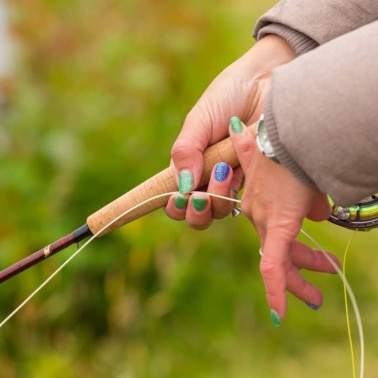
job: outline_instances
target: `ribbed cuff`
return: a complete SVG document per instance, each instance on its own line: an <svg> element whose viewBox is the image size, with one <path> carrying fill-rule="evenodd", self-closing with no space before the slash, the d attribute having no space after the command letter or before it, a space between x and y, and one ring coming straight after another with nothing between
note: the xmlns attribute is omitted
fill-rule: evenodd
<svg viewBox="0 0 378 378"><path fill-rule="evenodd" d="M257 40L261 39L265 36L269 34L273 34L277 35L286 40L286 41L293 49L297 55L301 55L306 53L314 49L320 45L306 35L282 24L276 23L272 23L264 26L258 23L255 30L254 35Z"/></svg>
<svg viewBox="0 0 378 378"><path fill-rule="evenodd" d="M273 112L272 92L271 91L265 102L264 111L264 121L268 134L269 140L272 144L275 155L278 159L281 164L285 166L288 170L305 184L309 186L316 187L314 182L299 165L291 156L279 139L279 134Z"/></svg>

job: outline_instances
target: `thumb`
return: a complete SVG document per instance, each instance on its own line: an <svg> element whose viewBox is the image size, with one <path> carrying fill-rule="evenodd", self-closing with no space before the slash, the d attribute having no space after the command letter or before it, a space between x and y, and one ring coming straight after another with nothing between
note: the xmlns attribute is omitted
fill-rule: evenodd
<svg viewBox="0 0 378 378"><path fill-rule="evenodd" d="M196 117L190 117L188 116L180 133L172 148L171 155L173 163L175 167L175 173L178 180L178 184L180 193L185 194L198 187L201 178L203 167L203 152L209 144L211 139L212 127L210 122L206 125L202 122L196 122Z"/></svg>

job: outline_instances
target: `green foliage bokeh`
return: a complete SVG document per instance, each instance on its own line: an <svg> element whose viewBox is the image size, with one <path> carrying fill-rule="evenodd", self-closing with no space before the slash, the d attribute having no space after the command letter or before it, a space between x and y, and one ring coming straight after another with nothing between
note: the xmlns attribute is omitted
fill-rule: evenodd
<svg viewBox="0 0 378 378"><path fill-rule="evenodd" d="M253 45L252 31L257 18L273 5L275 1L217 0L150 1L113 0L79 1L21 0L9 3L12 37L17 48L13 77L6 85L8 101L0 117L0 265L6 267L82 225L89 214L169 165L171 147L188 112L214 77ZM0 377L11 377L184 377L319 377L352 376L341 283L337 276L306 275L325 292L325 305L317 313L290 296L288 317L279 329L272 328L259 271L258 238L248 221L242 217L215 222L210 229L200 232L189 229L184 222L174 222L158 211L94 242L51 282L0 331ZM360 304L366 331L367 377L377 376L378 367L373 351L377 343L374 337L377 291L374 270L378 265L375 249L378 237L372 232L357 236L348 274ZM0 313L2 320L75 250L71 248L0 285ZM350 233L327 223L313 224L306 222L304 227L327 248L341 256Z"/></svg>

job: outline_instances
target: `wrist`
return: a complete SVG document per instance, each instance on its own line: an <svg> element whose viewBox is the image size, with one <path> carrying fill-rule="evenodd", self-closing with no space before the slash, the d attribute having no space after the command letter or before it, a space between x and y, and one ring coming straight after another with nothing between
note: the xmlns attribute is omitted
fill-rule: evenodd
<svg viewBox="0 0 378 378"><path fill-rule="evenodd" d="M255 36L259 42L266 38L270 36L275 36L285 40L285 41L292 49L297 55L301 55L314 49L320 45L312 39L306 35L302 33L287 26L281 24L275 23L271 23L266 26L262 27Z"/></svg>
<svg viewBox="0 0 378 378"><path fill-rule="evenodd" d="M285 39L277 35L269 34L257 42L252 49L259 54L262 58L265 64L263 64L266 70L271 70L276 67L280 65L288 63L294 59L295 59L297 55L293 49Z"/></svg>
<svg viewBox="0 0 378 378"><path fill-rule="evenodd" d="M296 177L305 184L312 187L316 186L312 179L311 179L298 163L298 162L294 160L281 141L278 130L278 126L275 119L273 109L273 95L271 91L265 102L264 111L264 121L268 136L276 157L282 165L283 165Z"/></svg>

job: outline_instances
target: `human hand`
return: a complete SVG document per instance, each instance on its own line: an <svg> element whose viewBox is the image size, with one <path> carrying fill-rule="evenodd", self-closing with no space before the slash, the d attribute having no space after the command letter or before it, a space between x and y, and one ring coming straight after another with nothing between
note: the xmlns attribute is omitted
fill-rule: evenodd
<svg viewBox="0 0 378 378"><path fill-rule="evenodd" d="M249 51L223 71L211 84L187 116L181 132L172 148L172 160L179 183L179 189L182 195L198 187L203 167L203 151L209 146L225 138L228 134L229 119L235 114L247 124L255 122L262 111L266 96L270 89L270 73L273 68L288 62L295 58L295 53L283 39L274 35L268 35L254 45ZM182 196L178 195L170 199L166 207L166 212L172 219L186 219L189 225L200 230L209 226L213 218L221 218L229 214L233 205L228 202L208 197L205 192L197 192L195 197L200 199L205 206L201 211L197 210L192 206L200 200L193 201L188 195ZM208 190L214 193L229 196L239 191L242 181L242 171L238 168L233 171L229 168L227 177L219 181L212 175Z"/></svg>
<svg viewBox="0 0 378 378"><path fill-rule="evenodd" d="M327 219L330 214L330 208L326 196L317 189L305 185L283 166L266 157L252 147L246 152L245 145L254 146L254 139L244 125L241 133L235 133L230 129L231 137L242 168L246 176L242 201L242 212L250 219L257 231L260 238L261 248L263 252L260 265L260 270L265 284L267 299L271 312L273 323L278 326L286 315L287 307L286 290L290 292L316 310L322 303L322 295L320 290L306 281L300 273L302 268L323 272L335 273L335 270L326 258L320 251L316 251L296 240L304 218L319 221ZM330 254L328 255L338 264L337 258Z"/></svg>

